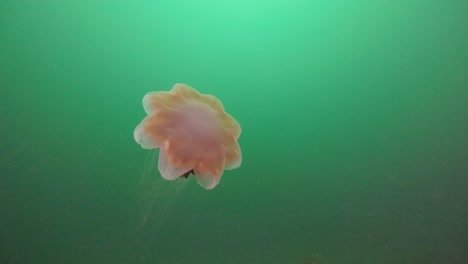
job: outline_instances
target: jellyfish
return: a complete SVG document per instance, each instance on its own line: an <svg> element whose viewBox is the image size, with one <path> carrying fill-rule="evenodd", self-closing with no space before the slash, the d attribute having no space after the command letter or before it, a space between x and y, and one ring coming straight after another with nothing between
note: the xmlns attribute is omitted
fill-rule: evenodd
<svg viewBox="0 0 468 264"><path fill-rule="evenodd" d="M239 124L232 116L225 112L223 104L214 96L200 93L188 85L178 83L169 91L148 92L143 99L143 107L147 115L134 130L135 141L145 149L159 149L158 169L163 179L170 180L181 178L188 178L192 173L198 184L208 190L215 188L219 182L225 170L230 170L240 167L242 160L241 150L237 140L242 132Z"/></svg>

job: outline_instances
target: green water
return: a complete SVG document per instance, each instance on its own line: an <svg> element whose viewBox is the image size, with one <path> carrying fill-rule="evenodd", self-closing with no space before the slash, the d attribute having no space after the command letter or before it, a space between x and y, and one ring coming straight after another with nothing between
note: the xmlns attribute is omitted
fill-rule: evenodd
<svg viewBox="0 0 468 264"><path fill-rule="evenodd" d="M0 4L0 211L0 263L190 263L378 264L382 263L449 264L468 263L468 140L468 2L461 0L436 1L432 0L347 0L259 0L137 0L133 1L75 0L64 1L2 0ZM151 160L151 152L141 148L133 139L133 130L145 115L141 102L143 95L149 91L168 90L177 82L187 83L201 92L216 95L244 129L239 140L243 154L243 165L238 169L225 172L220 184L212 191L203 190L193 179L183 182L162 181Z"/></svg>

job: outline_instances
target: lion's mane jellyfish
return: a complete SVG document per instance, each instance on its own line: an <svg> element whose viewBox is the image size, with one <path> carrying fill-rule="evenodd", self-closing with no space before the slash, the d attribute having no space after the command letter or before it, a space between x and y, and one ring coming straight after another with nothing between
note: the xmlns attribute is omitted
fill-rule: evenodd
<svg viewBox="0 0 468 264"><path fill-rule="evenodd" d="M241 128L238 122L224 110L222 103L215 96L202 94L186 84L175 84L171 91L160 91L147 93L143 99L143 106L147 115L135 129L134 136L136 142L146 149L160 148L158 164L158 168L162 177L167 180L174 180L180 177L186 178L193 173L199 185L209 190L214 188L219 182L224 171L237 168L241 165L242 157L240 147L237 141L241 133Z"/></svg>

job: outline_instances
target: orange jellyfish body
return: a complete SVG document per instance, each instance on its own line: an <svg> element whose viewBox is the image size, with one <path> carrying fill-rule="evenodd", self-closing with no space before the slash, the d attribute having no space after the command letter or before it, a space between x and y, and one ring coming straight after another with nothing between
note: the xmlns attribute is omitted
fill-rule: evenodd
<svg viewBox="0 0 468 264"><path fill-rule="evenodd" d="M173 180L182 176L187 177L190 173L194 174L199 185L209 190L214 188L219 182L224 171L237 168L241 165L242 157L240 147L237 141L241 133L241 128L238 122L224 110L222 103L215 96L202 94L186 84L175 84L171 91L148 92L143 99L143 106L147 115L139 125L135 128L134 135L136 142L146 149L160 148L158 166L159 171L164 179Z"/></svg>

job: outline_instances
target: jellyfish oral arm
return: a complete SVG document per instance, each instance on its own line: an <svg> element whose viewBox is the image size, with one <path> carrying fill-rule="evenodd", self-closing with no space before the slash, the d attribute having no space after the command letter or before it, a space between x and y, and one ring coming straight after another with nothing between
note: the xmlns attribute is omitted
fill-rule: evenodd
<svg viewBox="0 0 468 264"><path fill-rule="evenodd" d="M190 175L191 174L195 175L195 173L193 169L189 171L180 176L182 178L183 178L187 179Z"/></svg>

